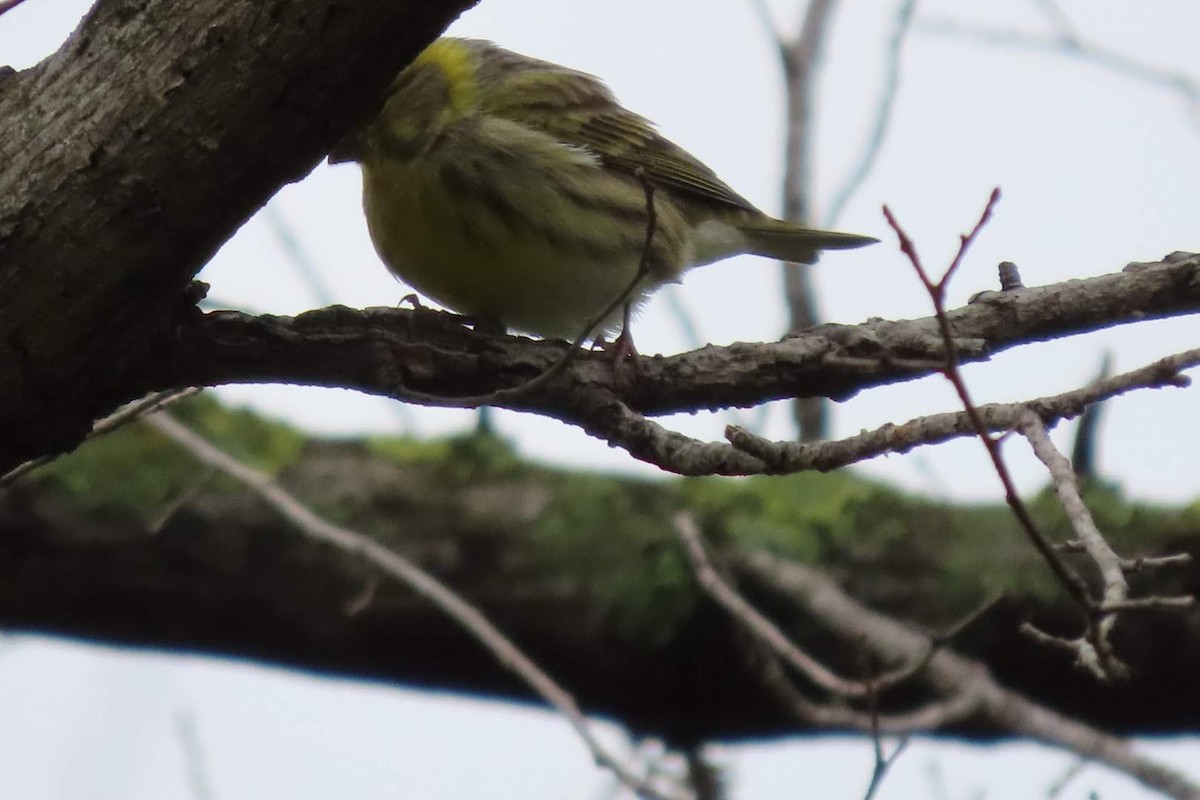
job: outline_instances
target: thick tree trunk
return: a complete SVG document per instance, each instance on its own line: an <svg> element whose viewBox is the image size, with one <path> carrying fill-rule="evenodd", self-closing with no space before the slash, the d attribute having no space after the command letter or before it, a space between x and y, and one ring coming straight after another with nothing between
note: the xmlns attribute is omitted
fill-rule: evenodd
<svg viewBox="0 0 1200 800"><path fill-rule="evenodd" d="M304 176L356 118L368 114L400 67L475 0L195 0L100 0L60 50L40 65L0 80L0 387L0 471L41 452L72 447L97 417L136 393L128 378L144 370L149 347L168 333L191 305L184 296L186 284L227 237L284 183Z"/></svg>

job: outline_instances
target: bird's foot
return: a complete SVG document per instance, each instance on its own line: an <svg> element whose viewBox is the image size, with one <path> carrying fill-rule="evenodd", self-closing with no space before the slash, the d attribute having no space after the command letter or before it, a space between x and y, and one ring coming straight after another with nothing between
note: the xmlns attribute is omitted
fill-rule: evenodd
<svg viewBox="0 0 1200 800"><path fill-rule="evenodd" d="M619 389L628 389L642 373L641 360L628 327L625 327L615 340L608 342L601 336L596 337L593 344L593 349L602 350L610 360L612 367L614 383Z"/></svg>

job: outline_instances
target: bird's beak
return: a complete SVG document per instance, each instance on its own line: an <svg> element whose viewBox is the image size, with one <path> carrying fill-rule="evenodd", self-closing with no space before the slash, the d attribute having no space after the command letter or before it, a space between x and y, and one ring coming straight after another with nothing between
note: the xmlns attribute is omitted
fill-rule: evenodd
<svg viewBox="0 0 1200 800"><path fill-rule="evenodd" d="M328 155L327 159L329 164L336 164L354 161L360 161L365 151L365 128L361 127L354 129L335 145Z"/></svg>

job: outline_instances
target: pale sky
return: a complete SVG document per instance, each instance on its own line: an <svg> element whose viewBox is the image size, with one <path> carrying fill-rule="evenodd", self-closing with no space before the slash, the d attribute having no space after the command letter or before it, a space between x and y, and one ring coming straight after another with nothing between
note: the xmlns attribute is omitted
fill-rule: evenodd
<svg viewBox="0 0 1200 800"><path fill-rule="evenodd" d="M878 208L887 202L905 224L929 266L945 263L997 184L1005 197L950 292L953 304L995 284L995 262L1015 260L1029 286L1100 274L1177 250L1200 250L1194 187L1200 185L1200 115L1177 96L1070 56L978 45L917 27L907 43L895 119L877 167L836 226L881 237L884 245L829 257L817 268L825 315L834 322L926 316L928 302L888 235ZM561 721L539 712L199 659L142 655L22 637L0 652L0 787L19 798L187 798L189 789L171 721L180 709L193 714L218 800L271 796L442 799L474 797L599 798L608 784ZM605 77L626 105L658 122L662 131L712 166L734 188L767 210L777 211L781 168L781 85L775 58L749 0L485 1L452 29ZM408 291L377 262L362 221L356 168L319 166L306 180L283 189L270 206L288 220L340 303L390 306ZM896 3L856 0L841 4L820 83L817 215L855 162L878 94L883 46ZM1100 443L1100 468L1136 497L1181 502L1197 497L1195 391L1165 390L1111 402ZM978 401L1013 400L1077 388L1092 376L1107 349L1122 371L1200 343L1195 321L1185 319L1130 327L1006 354L966 372ZM879 797L932 796L930 764L938 764L950 798L1041 796L1072 760L1025 745L985 748L922 744L903 756ZM856 739L723 749L718 757L733 768L737 798L860 797L870 770L870 745ZM1138 60L1200 77L1200 5L1173 0L1061 2L1082 37ZM777 339L784 322L777 268L761 259L740 258L694 271L679 292L708 342ZM322 432L404 431L429 435L464 430L474 419L469 411L398 409L388 401L341 392L283 387L240 387L221 394ZM202 274L220 300L249 309L291 314L317 305L264 219L254 218L231 240ZM975 441L869 463L865 471L926 493L997 502L1001 492ZM558 464L654 475L655 471L555 421L501 412L498 426L528 456ZM0 19L0 62L25 67L55 50L86 9L84 0L30 0ZM956 407L940 378L863 394L835 410L838 435ZM1010 30L1048 33L1040 2L925 1L918 18L954 18ZM635 329L641 351L674 353L687 347L664 300L648 305ZM1091 767L1060 796L1146 797L1129 783ZM1200 779L1200 746L1194 741L1146 746ZM717 440L729 414L666 419L689 434ZM1036 490L1045 478L1015 442L1007 448L1024 490ZM788 435L785 410L776 408L763 431L779 438ZM775 0L776 18L793 23L801 3ZM1065 447L1072 425L1056 434Z"/></svg>

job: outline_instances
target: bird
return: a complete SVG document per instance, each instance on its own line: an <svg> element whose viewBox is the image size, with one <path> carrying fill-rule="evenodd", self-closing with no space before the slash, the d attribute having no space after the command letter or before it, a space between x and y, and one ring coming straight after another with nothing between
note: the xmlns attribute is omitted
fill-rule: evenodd
<svg viewBox="0 0 1200 800"><path fill-rule="evenodd" d="M376 253L392 273L421 294L489 329L571 340L593 331L598 341L628 324L629 313L665 283L676 282L691 268L745 253L791 262L812 263L820 250L854 248L878 241L866 236L806 228L768 216L722 181L709 167L659 133L652 122L622 106L608 87L593 75L517 53L485 40L443 37L430 44L392 81L377 115L354 127L328 154L329 163L359 162L362 171L364 213ZM624 313L617 303L627 291Z"/></svg>

